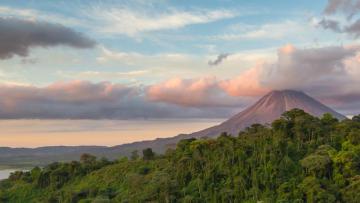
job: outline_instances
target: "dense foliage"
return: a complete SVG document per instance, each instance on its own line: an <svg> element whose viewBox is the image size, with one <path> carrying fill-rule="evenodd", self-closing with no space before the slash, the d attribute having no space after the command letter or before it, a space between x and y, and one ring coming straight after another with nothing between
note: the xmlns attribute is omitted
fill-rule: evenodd
<svg viewBox="0 0 360 203"><path fill-rule="evenodd" d="M123 158L116 161L98 160L93 156L86 154L82 156L80 162L74 161L70 163L54 163L42 169L36 168L28 172L16 172L0 184L0 202L260 202L360 202L360 118L355 116L353 120L345 120L340 122L329 114L325 114L322 118L316 118L297 109L282 114L281 118L275 121L269 126L256 124L242 132L235 138L224 133L215 140L211 139L189 139L180 141L175 149L169 150L163 155L155 155L151 149L144 149L142 159L137 152L133 152L130 159Z"/></svg>

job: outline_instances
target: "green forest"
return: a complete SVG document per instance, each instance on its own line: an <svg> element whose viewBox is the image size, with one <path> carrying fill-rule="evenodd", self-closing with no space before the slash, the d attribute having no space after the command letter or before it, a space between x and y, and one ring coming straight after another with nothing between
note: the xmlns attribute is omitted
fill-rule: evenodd
<svg viewBox="0 0 360 203"><path fill-rule="evenodd" d="M285 113L270 125L255 124L234 136L223 133L216 139L188 139L180 141L174 149L169 149L163 154L156 154L149 148L140 152L134 151L130 157L121 157L117 160L110 161L87 154L82 155L79 161L75 161L64 163L53 163L43 168L37 167L28 172L13 172L9 178L0 182L0 202L133 202L265 202L322 202L326 203L337 202L360 203L360 116L356 116L351 119L339 121L329 114L325 114L320 118L314 117L299 109L295 109Z"/></svg>

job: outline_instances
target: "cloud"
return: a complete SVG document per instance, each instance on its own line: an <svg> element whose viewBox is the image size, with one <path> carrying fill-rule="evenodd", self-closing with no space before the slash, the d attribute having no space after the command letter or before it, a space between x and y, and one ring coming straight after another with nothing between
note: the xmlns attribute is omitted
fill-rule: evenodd
<svg viewBox="0 0 360 203"><path fill-rule="evenodd" d="M4 84L0 85L0 119L7 119L29 118L50 119L123 119L148 118L196 118L226 117L232 114L233 109L228 107L214 106L211 111L201 106L197 107L184 107L172 104L149 101L146 95L146 87L138 86L129 86L107 82L95 83L84 81L72 81L68 82L58 82L44 87L26 86L11 84Z"/></svg>
<svg viewBox="0 0 360 203"><path fill-rule="evenodd" d="M101 54L96 60L100 63L104 64L109 63L114 63L118 64L121 63L126 65L135 66L139 65L140 64L146 64L147 66L152 65L157 65L161 64L166 65L171 65L182 64L190 60L191 56L189 55L177 53L163 53L146 55L136 52L119 52L110 50L104 47L101 47Z"/></svg>
<svg viewBox="0 0 360 203"><path fill-rule="evenodd" d="M142 76L150 73L150 71L146 70L133 70L135 71L119 72L113 72L93 71L78 71L80 72L72 71L67 71L69 72L63 71L58 71L57 74L62 76L66 78L70 78L74 79L79 78L93 79L116 78L133 78L138 76Z"/></svg>
<svg viewBox="0 0 360 203"><path fill-rule="evenodd" d="M276 89L289 89L302 90L315 96L319 99L323 100L334 106L339 107L339 103L343 104L352 100L338 99L337 94L344 98L348 95L354 98L354 95L360 95L360 72L358 68L360 64L360 57L358 53L360 50L360 46L356 45L342 46L332 46L317 48L307 48L301 49L289 44L278 49L277 58L273 61L258 61L258 64L234 77L226 79L220 79L213 77L198 77L190 79L186 79L178 77L155 84L151 85L146 88L146 95L147 99L153 102L169 104L186 107L198 107L196 108L208 107L217 108L215 107L241 108L251 100L265 94L269 91ZM346 103L349 107L355 105L353 103ZM238 55L234 53L234 58Z"/></svg>
<svg viewBox="0 0 360 203"><path fill-rule="evenodd" d="M142 10L138 10L124 7L122 8L112 8L108 9L100 8L95 8L89 17L93 19L100 24L104 26L98 30L103 33L116 34L122 34L133 37L141 33L162 30L176 29L195 24L202 24L235 17L237 15L235 12L227 10L208 10L186 11L181 11L174 9L169 9L161 11L158 10L154 11L152 9Z"/></svg>
<svg viewBox="0 0 360 203"><path fill-rule="evenodd" d="M132 71L141 70L146 70L149 74L139 74L136 76L143 76L142 79L146 80L148 79L152 81L158 79L162 80L175 77L180 77L191 74L195 77L199 75L203 76L203 70L209 70L206 59L200 56L181 53L158 53L146 54L138 52L127 52L110 50L102 46L100 54L96 59L97 63L102 66L115 67L123 67L127 69ZM195 71L194 67L198 67Z"/></svg>
<svg viewBox="0 0 360 203"><path fill-rule="evenodd" d="M59 82L43 87L26 86L17 84L6 84L0 85L0 118L75 118L98 119L169 118L189 118L200 117L204 118L229 116L250 104L257 98L274 89L292 89L304 91L342 112L352 114L360 113L358 109L360 94L360 53L360 45L334 46L300 49L290 44L279 48L277 58L273 61L261 61L255 66L231 78L225 79L213 77L197 77L190 79L186 79L179 77L149 85L137 85L133 86L106 82L96 83L81 81ZM118 77L143 74L143 72L119 72ZM87 72L90 78L113 73L97 72Z"/></svg>
<svg viewBox="0 0 360 203"><path fill-rule="evenodd" d="M22 60L21 58L21 63L24 64L36 64L39 60L36 58L23 58Z"/></svg>
<svg viewBox="0 0 360 203"><path fill-rule="evenodd" d="M348 19L350 19L356 14L360 11L360 1L358 0L328 0L328 4L327 4L325 9L324 12L327 15L332 15L339 12L341 13L345 13L346 14Z"/></svg>
<svg viewBox="0 0 360 203"><path fill-rule="evenodd" d="M312 95L328 104L341 110L346 113L360 113L358 109L359 102L355 98L360 98L360 71L358 67L360 66L360 46L356 45L342 46L332 46L317 48L308 48L300 49L290 44L279 48L276 60L272 62L266 61L261 61L255 66L247 70L232 78L226 79L218 79L213 77L188 79L177 78L153 85L148 90L148 97L154 101L180 105L181 106L235 106L238 104L244 105L250 103L246 99L259 97L272 90L278 90L291 89L304 91Z"/></svg>
<svg viewBox="0 0 360 203"><path fill-rule="evenodd" d="M148 96L151 100L155 101L175 104L183 106L230 106L238 104L248 104L249 98L256 98L265 94L269 91L274 90L292 89L304 91L329 104L345 112L357 112L359 102L353 98L360 98L360 71L358 67L360 66L360 46L356 45L342 46L332 46L317 48L307 48L301 49L289 44L278 49L277 57L274 62L264 61L259 61L257 65L247 70L232 78L226 79L218 79L213 77L189 79L176 78L151 86L148 91Z"/></svg>
<svg viewBox="0 0 360 203"><path fill-rule="evenodd" d="M209 107L243 107L248 99L241 97L234 97L230 95L222 88L220 84L221 82L214 77L203 77L205 78L186 79L178 78L174 78L161 83L156 84L149 87L147 91L147 95L150 100L160 102L175 104L182 106Z"/></svg>
<svg viewBox="0 0 360 203"><path fill-rule="evenodd" d="M263 95L270 91L270 89L262 85L261 82L262 71L263 71L261 64L257 65L257 66L246 71L234 78L221 81L219 82L220 87L230 95L233 96L252 96L254 97Z"/></svg>
<svg viewBox="0 0 360 203"><path fill-rule="evenodd" d="M215 77L204 77L189 79L175 78L156 84L149 86L147 93L148 98L153 101L175 104L182 106L186 106L231 107L244 107L249 101L253 101L253 99L263 95L270 91L268 88L262 86L260 83L262 67L259 66L248 70L233 78L229 79L218 79Z"/></svg>
<svg viewBox="0 0 360 203"><path fill-rule="evenodd" d="M336 32L349 34L349 35L357 39L360 35L360 19L354 20L353 19L360 11L360 0L329 0L324 12L325 16L322 20L318 22L318 25L324 29L328 29ZM327 18L336 14L338 13L346 17L343 23L338 19L336 20Z"/></svg>
<svg viewBox="0 0 360 203"><path fill-rule="evenodd" d="M360 46L351 46L347 47L339 46L334 46L318 48L298 49L292 45L289 44L279 49L278 54L278 58L275 63L265 64L263 68L263 82L275 89L281 88L298 89L308 86L314 85L315 82L326 81L329 77L333 79L347 74L345 69L344 60L355 56L360 49Z"/></svg>
<svg viewBox="0 0 360 203"><path fill-rule="evenodd" d="M271 39L282 39L288 36L293 36L299 33L304 33L304 29L308 26L305 24L294 21L287 20L282 22L276 23L269 23L258 26L245 24L237 24L231 25L228 29L227 33L210 37L210 39L217 40L224 40L228 41L241 40L248 40ZM288 28L291 27L291 29Z"/></svg>
<svg viewBox="0 0 360 203"><path fill-rule="evenodd" d="M27 9L14 8L12 7L0 6L0 16L3 17L11 17L30 20L33 21L44 21L56 23L60 23L64 25L71 26L80 26L85 23L79 18L74 17L67 15L59 15L55 14L52 12L50 13L38 10L31 9L25 8Z"/></svg>
<svg viewBox="0 0 360 203"><path fill-rule="evenodd" d="M342 32L342 28L340 27L340 23L338 21L334 20L326 19L322 19L322 20L318 22L318 25L322 27L323 29L327 29L331 30L335 32Z"/></svg>
<svg viewBox="0 0 360 203"><path fill-rule="evenodd" d="M360 19L353 22L349 23L346 25L345 25L341 23L337 20L333 20L325 18L318 22L317 26L318 26L326 30L330 30L339 33L344 33L349 35L356 39L357 38L360 36Z"/></svg>
<svg viewBox="0 0 360 203"><path fill-rule="evenodd" d="M222 53L224 54L219 54L216 59L212 61L213 60L209 60L208 63L210 66L216 66L222 63L222 61L226 59L229 55L232 55L228 53Z"/></svg>
<svg viewBox="0 0 360 203"><path fill-rule="evenodd" d="M68 46L79 49L90 48L95 45L95 41L80 33L59 24L55 24L42 21L34 21L26 20L15 18L10 18L0 17L0 59L7 59L12 57L16 55L23 57L28 56L30 48L37 47L49 47L61 45Z"/></svg>
<svg viewBox="0 0 360 203"><path fill-rule="evenodd" d="M301 90L315 96L326 103L341 110L346 113L351 112L355 112L359 113L358 102L352 98L360 97L360 72L358 68L360 64L360 55L359 57L360 46L356 45L348 46L333 46L317 48L299 49L289 44L279 49L278 53L278 57L276 61L271 63L265 63L259 67L259 79L258 83L262 87L266 87L270 89L290 89Z"/></svg>
<svg viewBox="0 0 360 203"><path fill-rule="evenodd" d="M0 114L1 118L92 118L94 119L120 116L121 112L127 111L122 105L132 105L127 103L138 94L135 89L120 85L114 85L110 83L101 83L95 84L83 81L73 81L66 83L55 83L45 87L24 86L14 85L2 85L0 93L1 97L0 102Z"/></svg>
<svg viewBox="0 0 360 203"><path fill-rule="evenodd" d="M353 23L347 27L345 28L345 32L346 32L352 35L356 38L358 38L360 35L360 19L358 20L357 20Z"/></svg>

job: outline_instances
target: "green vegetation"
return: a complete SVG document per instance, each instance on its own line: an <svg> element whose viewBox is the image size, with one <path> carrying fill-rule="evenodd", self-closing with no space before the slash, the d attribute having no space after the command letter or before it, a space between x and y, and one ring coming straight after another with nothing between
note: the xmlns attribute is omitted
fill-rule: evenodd
<svg viewBox="0 0 360 203"><path fill-rule="evenodd" d="M189 139L180 141L175 149L170 149L163 155L155 155L151 149L145 149L141 158L136 151L131 155L131 159L123 158L116 161L98 160L93 156L88 154L83 155L79 162L74 161L69 163L53 163L42 169L35 168L28 172L14 172L8 179L1 182L0 187L0 202L325 202L360 202L360 118L355 116L353 120L345 120L340 122L329 114L325 114L321 119L308 115L298 108L283 114L282 118L275 121L269 126L256 124L240 133L238 137L233 137L224 133L215 140L211 139Z"/></svg>

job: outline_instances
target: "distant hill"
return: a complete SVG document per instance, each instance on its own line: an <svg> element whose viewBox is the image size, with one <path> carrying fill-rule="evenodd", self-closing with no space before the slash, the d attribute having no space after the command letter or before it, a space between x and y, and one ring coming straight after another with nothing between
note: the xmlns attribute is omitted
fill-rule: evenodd
<svg viewBox="0 0 360 203"><path fill-rule="evenodd" d="M253 105L220 124L200 131L189 134L182 134L174 137L166 138L159 138L154 140L142 141L126 144L110 147L93 146L59 147L44 147L31 149L27 148L0 148L0 165L40 165L47 164L54 161L65 161L78 159L81 154L88 153L109 158L116 158L120 156L127 156L134 150L141 150L148 147L152 148L155 152L160 153L164 152L168 147L174 147L179 140L190 138L215 137L219 135L224 131L233 135L237 135L239 131L256 123L265 124L270 123L281 116L281 114L295 108L302 109L311 115L319 117L326 113L330 113L340 120L347 118L304 93L299 91L289 90L282 91L272 91L263 97Z"/></svg>

